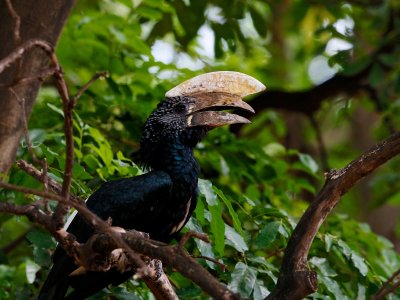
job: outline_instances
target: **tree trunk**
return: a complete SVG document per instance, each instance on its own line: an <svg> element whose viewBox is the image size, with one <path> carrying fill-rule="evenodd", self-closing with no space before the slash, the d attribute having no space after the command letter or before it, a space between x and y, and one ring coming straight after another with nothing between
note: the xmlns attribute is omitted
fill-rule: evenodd
<svg viewBox="0 0 400 300"><path fill-rule="evenodd" d="M49 63L49 57L40 49L31 49L18 61L4 71L0 76L0 169L0 173L6 173L14 161L19 142L24 130L23 121L24 113L22 109L22 103L17 99L23 99L25 106L25 113L28 119L41 84L37 81L21 84L13 87L15 94L11 92L8 87L1 87L5 85L11 84L20 78L28 77L33 75L46 68ZM74 0L37 0L33 1L19 0L10 1L16 13L20 19L20 31L19 29L20 40L18 40L17 19L12 13L7 5L6 0L0 0L0 59L4 58L18 46L24 42L31 39L41 39L55 45L74 3Z"/></svg>

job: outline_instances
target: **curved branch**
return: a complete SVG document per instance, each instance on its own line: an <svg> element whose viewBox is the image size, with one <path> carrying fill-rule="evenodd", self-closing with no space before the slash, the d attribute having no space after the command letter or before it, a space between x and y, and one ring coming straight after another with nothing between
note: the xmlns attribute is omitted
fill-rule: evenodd
<svg viewBox="0 0 400 300"><path fill-rule="evenodd" d="M130 248L136 252L141 253L147 256L161 260L165 264L174 268L184 276L190 279L207 293L214 299L233 300L240 299L240 296L231 292L225 285L221 283L215 278L204 268L182 249L182 243L173 246L163 245L157 242L145 238L138 232L134 230L119 233L121 237ZM98 234L93 236L92 237L88 246L87 244L83 247L89 246L91 249L111 250L119 247L118 246L109 234ZM195 236L197 238L203 238L203 235L190 234L185 237Z"/></svg>
<svg viewBox="0 0 400 300"><path fill-rule="evenodd" d="M388 138L374 146L358 158L350 163L344 168L337 170L332 170L326 174L326 180L325 184L315 199L304 214L297 225L293 233L286 249L277 286L267 299L302 299L317 290L317 277L315 272L308 269L307 257L313 240L321 225L332 210L338 203L343 195L349 191L356 183L380 166L400 153L400 132L396 132Z"/></svg>

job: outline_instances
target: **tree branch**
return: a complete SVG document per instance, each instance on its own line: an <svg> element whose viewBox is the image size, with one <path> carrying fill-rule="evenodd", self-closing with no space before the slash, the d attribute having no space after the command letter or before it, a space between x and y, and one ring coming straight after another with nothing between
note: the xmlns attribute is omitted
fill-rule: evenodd
<svg viewBox="0 0 400 300"><path fill-rule="evenodd" d="M282 265L280 274L276 288L266 299L302 299L317 290L317 276L315 272L308 269L307 257L313 240L321 225L332 210L340 200L342 196L346 193L359 181L380 166L400 153L400 132L397 132L373 147L343 168L338 170L332 170L326 174L326 181L323 187L302 217L296 227L288 243Z"/></svg>
<svg viewBox="0 0 400 300"><path fill-rule="evenodd" d="M371 299L374 300L382 300L389 294L396 290L400 285L400 280L399 276L400 274L400 270L397 270L397 271L393 273L391 277L386 281L378 291ZM394 280L397 279L397 281Z"/></svg>
<svg viewBox="0 0 400 300"><path fill-rule="evenodd" d="M205 235L189 232L183 242L173 246L165 246L161 243L147 239L142 234L135 231L129 232L117 231L106 222L101 219L94 214L82 204L75 201L68 201L89 224L95 228L95 231L103 233L94 235L85 245L88 245L96 251L110 251L121 248L127 252L129 258L137 268L136 271L139 277L143 278L146 283L152 278L159 279L148 268L138 255L138 253L163 261L164 263L173 267L186 277L190 279L199 286L212 297L216 299L241 299L238 295L234 294L224 285L216 279L205 269L186 253L182 247L189 237L193 236L206 240ZM72 256L86 267L93 265L87 257L88 250L84 251L81 245L76 242L75 238L63 229L55 231L51 221L51 217L41 213L38 207L31 205L22 206L0 201L0 211L3 212L28 216L30 220L45 227L61 244L68 254ZM50 199L64 203L68 202L62 196L29 188L18 186L0 181L0 187L29 194L36 195L48 199ZM160 282L154 283L159 286Z"/></svg>

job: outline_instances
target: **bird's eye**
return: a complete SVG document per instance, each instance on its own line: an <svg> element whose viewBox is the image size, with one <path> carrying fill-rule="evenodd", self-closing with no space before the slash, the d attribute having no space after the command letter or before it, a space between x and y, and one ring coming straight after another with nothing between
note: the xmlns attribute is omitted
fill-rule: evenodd
<svg viewBox="0 0 400 300"><path fill-rule="evenodd" d="M181 113L185 112L186 108L184 104L177 104L174 108L175 112L180 113Z"/></svg>

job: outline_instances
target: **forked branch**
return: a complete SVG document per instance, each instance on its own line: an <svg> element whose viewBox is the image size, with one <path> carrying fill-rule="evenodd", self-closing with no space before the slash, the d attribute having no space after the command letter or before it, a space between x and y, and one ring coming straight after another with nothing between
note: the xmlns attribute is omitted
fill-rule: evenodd
<svg viewBox="0 0 400 300"><path fill-rule="evenodd" d="M275 289L266 299L302 299L317 290L317 278L316 273L308 268L308 264L307 257L314 238L320 227L332 210L338 203L343 195L349 191L357 182L371 173L380 166L400 153L400 132L396 132L386 139L373 147L343 168L338 170L332 170L326 174L326 182L321 190L302 217L296 227L290 239L286 250L277 285Z"/></svg>

